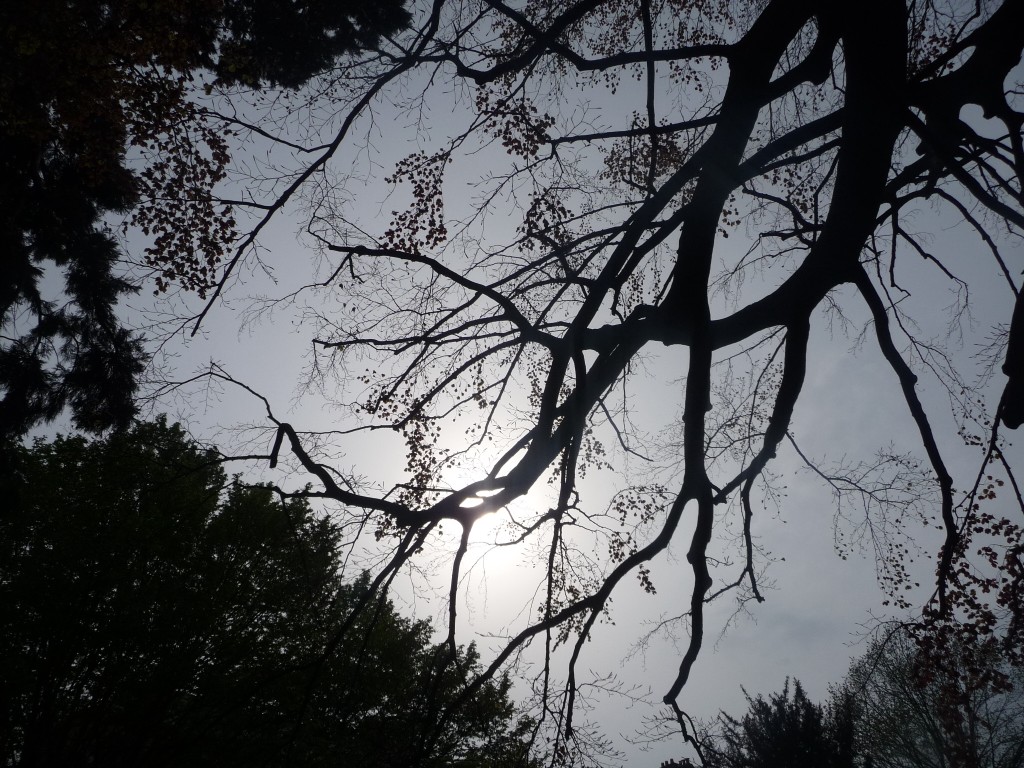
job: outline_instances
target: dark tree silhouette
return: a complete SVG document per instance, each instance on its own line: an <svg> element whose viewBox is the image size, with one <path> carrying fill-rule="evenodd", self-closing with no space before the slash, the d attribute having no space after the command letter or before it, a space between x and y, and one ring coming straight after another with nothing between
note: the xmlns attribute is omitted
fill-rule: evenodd
<svg viewBox="0 0 1024 768"><path fill-rule="evenodd" d="M1001 369L1008 376L1001 403L1000 410L1001 420L1009 429L1015 429L1024 423L1024 302L1019 293L1017 299L1010 324L1005 361Z"/></svg>
<svg viewBox="0 0 1024 768"><path fill-rule="evenodd" d="M128 281L110 216L134 210L137 223L157 239L148 260L163 288L170 277L203 292L235 230L230 211L211 197L211 188L223 178L228 153L225 137L187 95L199 71L207 70L207 81L297 87L344 55L371 45L409 21L399 0L366 3L264 0L185 0L76 3L68 0L41 0L29 3L4 3L0 13L0 145L0 255L4 264L0 294L0 439L20 435L39 422L51 420L68 406L78 428L94 431L128 423L135 412L134 397L146 358L140 339L129 331L115 311L119 299L136 288Z"/></svg>
<svg viewBox="0 0 1024 768"><path fill-rule="evenodd" d="M99 442L67 437L17 450L0 482L5 507L0 522L0 763L9 767L138 766L373 765L397 768L461 765L483 768L533 768L527 740L534 725L514 707L507 677L486 685L438 730L438 712L461 694L466 680L480 671L474 647L456 649L457 662L438 680L433 673L442 650L432 644L430 624L401 617L390 602L371 595L367 576L345 584L340 573L338 529L301 501L279 502L268 488L229 482L214 455L194 445L178 427L146 423ZM368 608L353 625L346 622L358 604Z"/></svg>
<svg viewBox="0 0 1024 768"><path fill-rule="evenodd" d="M1024 4L1017 2L770 0L577 0L572 3L432 0L415 8L413 28L372 55L326 75L299 106L251 101L244 92L218 94L223 125L276 159L231 205L253 217L192 327L194 332L244 266L259 263L261 234L289 202L301 202L323 268L312 282L281 300L310 307L302 327L313 343L310 383L336 398L338 421L292 425L268 408L267 446L238 456L305 473L279 481L287 496L329 498L352 531L371 531L385 551L371 583L379 591L451 531L448 645L454 648L466 556L475 524L491 512L510 509L511 533L500 542L537 558L543 573L534 605L466 691L469 695L532 644L543 647L535 685L549 720L574 736L580 660L623 581L634 576L648 592L658 587L651 573L672 546L685 548L688 594L674 622L689 634L679 665L661 691L687 733L681 696L705 640L705 604L727 592L760 602L755 522L764 503L778 497L770 462L782 450L806 462L841 499L858 501L894 603L909 609L914 581L890 531L933 516L946 532L919 630L923 636L965 623L981 634L1021 637L1021 519L983 504L1024 505L999 428L1015 422L1014 382L1019 333L1006 329L1019 288L1019 239L1024 229L1021 52L1024 42ZM905 403L920 456L889 451L833 469L814 463L790 429L816 352L811 330L849 322L891 371L887 390ZM979 370L915 328L947 319L921 278L923 265L955 289L954 332L968 333L968 298L988 272L1003 281L984 300L1001 311ZM406 475L383 489L333 459L376 430L397 432L406 442ZM637 403L630 393L648 354L684 369L675 402ZM977 238L977 252L967 261L932 245L932 219L911 221L929 206ZM395 210L377 219L352 219L345 197L370 195L375 163L384 164ZM582 477L630 462L610 499L597 498ZM670 438L648 439L632 417L646 404L674 428ZM964 440L982 453L968 468L946 456ZM727 539L742 543L738 564L711 555ZM999 406L999 364L1006 356L1012 385ZM360 151L371 157L364 177L350 168ZM553 489L548 502L522 501L535 488ZM1007 641L1002 651L1019 659L1024 643ZM238 384L227 371L213 367L207 377ZM561 680L554 659L561 644L567 646ZM393 137L408 127L408 155ZM722 536L733 519L740 536ZM388 145L375 153L378 129Z"/></svg>
<svg viewBox="0 0 1024 768"><path fill-rule="evenodd" d="M1001 675L992 674L1003 662L999 653L973 644L971 640L962 637L945 655L943 667L921 649L913 634L903 627L890 627L871 642L867 651L852 663L845 679L831 690L830 702L824 707L809 700L799 683L788 681L781 692L754 698L747 694L748 712L738 719L726 713L701 730L701 744L706 768L755 768L759 766L862 766L866 768L941 768L948 766L967 768L1017 768L1024 765L1024 698L1020 668L1003 669Z"/></svg>
<svg viewBox="0 0 1024 768"><path fill-rule="evenodd" d="M853 768L861 765L854 743L855 709L853 697L844 691L837 694L827 709L808 699L799 681L787 679L782 692L771 694L766 701L762 696L752 697L744 691L750 709L739 720L726 713L721 713L718 720L719 732L706 737L703 745L704 765L708 768L801 768L805 766L820 766L824 768Z"/></svg>

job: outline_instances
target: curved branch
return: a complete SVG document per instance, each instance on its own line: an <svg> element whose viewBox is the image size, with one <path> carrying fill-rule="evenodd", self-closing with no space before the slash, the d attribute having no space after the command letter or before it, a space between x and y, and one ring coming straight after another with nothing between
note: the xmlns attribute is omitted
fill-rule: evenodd
<svg viewBox="0 0 1024 768"><path fill-rule="evenodd" d="M946 535L940 557L937 580L937 590L940 614L949 610L946 595L946 582L952 576L951 566L959 536L958 529L953 512L952 480L941 454L930 422L916 391L917 378L894 345L889 328L889 319L884 305L867 272L861 269L855 281L856 286L868 305L872 315L880 350L899 380L905 401L918 428L921 439L939 485L941 497L941 513Z"/></svg>

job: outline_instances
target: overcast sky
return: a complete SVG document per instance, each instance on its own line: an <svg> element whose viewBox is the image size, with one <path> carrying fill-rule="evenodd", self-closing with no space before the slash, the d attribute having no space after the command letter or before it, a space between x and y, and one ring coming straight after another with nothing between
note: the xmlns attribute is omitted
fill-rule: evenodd
<svg viewBox="0 0 1024 768"><path fill-rule="evenodd" d="M745 707L740 685L753 694L780 690L787 675L800 678L813 699L825 700L828 684L841 680L851 657L862 653L865 633L887 616L870 546L855 547L845 560L836 552L835 500L787 444L772 466L787 490L780 507L757 510L754 526L768 569L764 576L766 602L735 618L725 635L715 642L735 611L735 602L726 595L708 613L705 649L680 703L696 717L711 718L721 708L739 715ZM312 334L299 305L285 305L255 321L249 313L257 296L283 296L311 278L315 259L307 243L296 238L304 219L293 209L261 239L263 266L253 266L214 308L196 339L177 334L164 347L166 371L182 379L212 360L271 399L276 415L301 429L326 430L344 424L349 417L301 387ZM858 343L867 314L852 293L837 297L852 323L845 331L820 312L814 322L807 380L791 429L802 449L824 463L870 459L878 449L921 452L895 378L870 341ZM636 639L662 617L681 613L689 599L691 576L684 558L688 527L668 558L661 558L652 570L658 594L649 596L631 579L613 599L610 625L598 625L579 667L600 676L614 672L625 689L645 696L647 704L612 695L599 697L594 716L627 754L621 763L636 768L686 754L677 740L665 742L643 756L623 739L660 711L657 705L678 668L681 650L669 637L659 636L638 653ZM935 247L953 271L971 278L973 318L963 339L945 337L953 295L948 281L931 265L904 256L901 278L916 291L908 302L922 321L921 338L937 339L973 372L977 352L995 324L1008 322L1012 297L987 259L979 269L980 244L953 221L924 210L914 226L935 233ZM464 643L476 638L482 649L495 648L491 635L521 630L537 609L522 610L542 573L520 555L504 550L489 554L470 571L461 613ZM452 97L433 102L431 132L414 143L398 138L407 125L383 108L371 130L376 153L343 154L336 163L357 174L349 189L349 218L379 224L398 204L378 178L391 172L395 160L419 147L441 142L460 125ZM155 407L187 422L195 434L229 446L253 434L231 432L232 426L263 421L262 404L240 390L191 388L189 398L165 397ZM685 350L652 349L644 373L636 373L630 383L638 428L654 441L665 441L679 416L677 404ZM337 462L383 484L396 481L403 468L402 445L396 437L385 435L339 440ZM610 491L622 488L643 465L616 452L616 470L594 474L583 485L584 501L600 507ZM404 577L395 586L401 609L442 622L444 604L425 584ZM907 531L921 549L921 587L911 597L918 605L926 599L941 531L914 523ZM949 436L949 406L941 389L923 377L924 399ZM952 466L964 469L977 462L976 451L945 442ZM606 94L588 107L627 111L635 106L621 92L616 101ZM453 200L471 201L473 191L457 173L449 183ZM1024 265L1024 248L1009 242L1006 253L1016 274ZM265 467L252 464L236 467L253 478L271 478ZM500 514L476 534L501 537ZM769 272L763 286L749 285L745 300L780 279ZM550 501L541 488L523 503L545 507ZM726 542L715 553L734 562L741 553ZM133 301L136 313L154 306L146 293ZM715 569L716 582L736 572L735 567ZM498 214L490 229L496 238L504 236ZM273 477L300 487L308 477ZM987 392L993 407L1001 377ZM1009 457L1020 464L1024 456L1015 445ZM458 203L449 203L448 215L459 218ZM255 444L270 449L266 433ZM739 239L728 246L742 250L747 245ZM486 547L474 548L472 563ZM377 179L361 179L375 170Z"/></svg>
<svg viewBox="0 0 1024 768"><path fill-rule="evenodd" d="M880 620L894 615L880 605L886 597L877 584L874 556L867 541L844 560L835 549L835 504L829 492L786 445L774 466L787 488L780 510L760 509L754 525L759 544L773 559L764 577L766 602L733 619L728 632L718 637L737 607L727 595L709 611L706 649L684 694L685 708L697 717L710 718L721 708L738 715L745 707L740 685L752 694L779 691L787 675L800 678L811 696L823 701L829 684L841 680L851 657L863 652L863 637ZM804 451L820 460L870 458L876 449L914 450L916 431L901 400L896 379L870 343L858 347L856 338L828 328L823 316L815 325L808 381L792 427ZM643 718L655 715L666 685L678 666L682 648L665 637L655 638L642 653L634 653L638 634L648 631L659 618L680 613L688 599L691 578L684 559L685 539L672 548L673 563L660 563L653 569L658 595L647 595L630 579L614 599L611 616L615 626L599 625L580 665L598 675L614 672L625 689L646 695L647 706L618 696L599 697L595 718L626 752L625 766L655 765L682 752L678 743L669 740L643 755L619 738L643 727ZM310 334L286 311L246 329L237 327L245 303L239 290L230 308L219 307L204 328L204 336L175 349L177 368L182 375L213 359L269 397L278 415L305 429L328 429L340 415L321 406L318 397L298 391ZM488 635L520 627L535 611L522 614L523 585L535 585L542 575L533 563L523 564L516 553L504 550L488 554L468 575L474 584L459 614L466 622L464 640L478 639L483 649L494 645ZM196 434L232 444L231 426L261 421L261 404L231 388L159 405L191 423ZM637 382L638 420L654 434L660 422L678 417L657 407L678 384L681 362L654 358L646 380ZM342 441L342 466L356 466L369 475L393 480L403 464L402 446L387 436ZM402 608L443 623L443 600L429 600L423 584L400 579L396 588ZM940 531L912 525L909 530L922 551L920 602L926 599L932 566L926 561L942 541ZM304 257L286 231L268 245L269 254L286 253L285 261ZM961 247L961 232L946 233L950 258L968 267L971 247ZM978 331L1003 320L1003 315L983 299L976 307ZM930 387L928 401L939 419L949 414L938 388ZM593 484L622 487L623 476L604 472ZM939 286L930 298L939 309L950 299ZM954 352L965 359L976 351L969 340ZM502 537L500 527L492 523L478 535ZM949 444L950 453L967 462L971 454ZM252 465L244 467L251 477L270 477ZM543 492L530 496L531 503L548 504ZM736 559L739 550L723 546L721 553ZM946 321L937 311L935 334ZM475 547L471 563L487 548ZM999 291L994 275L988 290ZM290 478L294 486L306 478Z"/></svg>

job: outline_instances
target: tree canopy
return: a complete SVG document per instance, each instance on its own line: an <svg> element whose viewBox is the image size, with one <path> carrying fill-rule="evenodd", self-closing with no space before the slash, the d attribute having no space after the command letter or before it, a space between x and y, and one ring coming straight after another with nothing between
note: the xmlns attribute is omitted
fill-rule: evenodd
<svg viewBox="0 0 1024 768"><path fill-rule="evenodd" d="M511 529L497 542L535 560L542 575L528 609L519 613L468 689L474 691L533 646L543 713L569 740L576 736L580 662L629 578L651 593L664 588L659 571L687 591L661 625L686 633L678 665L660 692L687 735L684 689L705 642L706 604L729 593L743 603L764 600L756 529L765 509L785 500L773 459L801 462L834 493L840 513L874 552L894 609L918 608L919 636L940 652L965 627L1013 662L1022 662L1024 614L1019 456L1008 452L1003 432L1018 425L1021 381L1020 239L1024 225L1021 52L1024 47L1024 5L1019 2L772 0L578 0L572 3L427 0L411 8L411 26L362 57L334 66L293 99L226 85L196 94L220 132L252 152L228 179L202 178L240 237L219 251L180 245L196 234L169 204L142 218L164 281L198 287L205 303L191 320L194 334L248 269L287 265L287 273L312 276L257 304L259 311L301 309L296 322L312 348L306 385L331 401L311 423L290 423L252 382L214 365L205 378L238 385L268 411L264 447L224 451L283 470L276 483L285 497L331 499L344 529L377 552L370 588L375 592L448 545L449 647L455 648L468 549L482 520L500 510ZM864 378L865 386L899 400L914 443L829 463L812 456L797 429L827 328L844 328L884 366L888 378ZM380 461L350 466L338 456L377 434L398 434L407 453L403 476L370 477ZM307 273L290 249L276 264L264 237L277 217L305 214L304 240L317 252ZM943 530L923 579L909 562L905 537L937 524ZM635 395L650 360L680 373L656 400ZM372 214L357 205L382 190ZM950 352L947 341L963 338L965 353Z"/></svg>
<svg viewBox="0 0 1024 768"><path fill-rule="evenodd" d="M910 634L901 630L880 635L860 658L854 661L842 687L856 701L857 743L860 753L871 757L873 768L939 768L943 766L1018 768L1024 765L1024 669L1006 666L998 654L963 637L947 653L943 664L923 652ZM1003 673L994 678L992 671Z"/></svg>
<svg viewBox="0 0 1024 768"><path fill-rule="evenodd" d="M799 681L787 679L782 692L770 694L767 700L760 696L752 697L744 691L749 706L748 711L739 719L722 712L719 717L720 732L704 740L704 765L708 768L798 768L802 766L821 766L825 768L853 768L860 763L855 743L856 723L854 697L838 694L826 708L808 699Z"/></svg>
<svg viewBox="0 0 1024 768"><path fill-rule="evenodd" d="M437 675L438 659L449 649L433 645L430 624L401 617L390 601L372 596L366 574L348 584L341 579L338 528L301 501L279 502L268 488L229 482L213 454L194 445L178 427L147 423L103 440L63 438L16 451L0 488L8 503L0 520L0 606L5 630L0 635L0 750L4 766L217 766L290 765L471 766L479 768L531 768L528 742L532 724L512 703L509 679L503 677L479 690L441 725L437 713L460 697L464 683L479 667L475 648L457 648L456 663ZM368 608L354 624L347 619L360 603Z"/></svg>
<svg viewBox="0 0 1024 768"><path fill-rule="evenodd" d="M228 149L227 139L188 95L196 81L297 87L347 54L371 46L409 21L400 1L386 0L371 5L307 0L296 4L277 0L198 0L84 4L60 0L33 2L6 4L0 11L0 138L5 148L0 163L0 243L5 267L0 289L0 437L16 436L69 407L77 427L93 431L128 423L135 411L134 398L146 357L142 341L116 312L118 299L138 288L127 277L112 215L133 212L136 223L155 235L159 246L147 256L162 289L172 277L191 289L205 290L218 260L235 235L230 210L213 199L212 187L224 178ZM175 267L178 253L196 262L192 272Z"/></svg>
<svg viewBox="0 0 1024 768"><path fill-rule="evenodd" d="M905 628L890 627L871 641L867 650L852 663L845 679L831 687L830 699L825 707L810 701L799 682L787 680L781 692L755 697L746 694L749 709L740 719L724 712L712 723L701 728L701 743L707 768L754 768L758 766L799 766L812 765L875 768L982 768L1017 768L1024 765L1024 697L1020 668L1003 669L1012 685L994 684L993 678L978 671L1002 664L997 655L963 641L949 651L946 665L938 668Z"/></svg>

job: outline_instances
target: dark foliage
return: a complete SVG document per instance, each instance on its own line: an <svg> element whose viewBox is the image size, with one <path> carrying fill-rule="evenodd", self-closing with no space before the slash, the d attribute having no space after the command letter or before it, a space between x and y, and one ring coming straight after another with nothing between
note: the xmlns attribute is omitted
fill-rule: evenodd
<svg viewBox="0 0 1024 768"><path fill-rule="evenodd" d="M703 733L704 768L759 768L819 766L849 768L1019 768L1024 767L1024 676L1019 668L1007 667L995 647L981 648L963 639L947 650L943 666L937 666L935 657L921 652L911 632L901 628L876 638L862 656L853 662L845 679L833 689L827 707L810 702L799 683L787 681L782 691L767 698L747 696L749 710L740 720L722 712L714 725Z"/></svg>
<svg viewBox="0 0 1024 768"><path fill-rule="evenodd" d="M222 81L250 83L267 82L296 89L312 76L329 68L337 58L347 53L375 46L381 35L388 35L408 24L409 16L402 0L368 3L349 0L338 2L334 0L304 0L300 8L287 0L225 0L223 4L224 23L228 35L219 43L219 54L213 67Z"/></svg>
<svg viewBox="0 0 1024 768"><path fill-rule="evenodd" d="M143 346L116 315L117 301L134 289L122 276L121 251L108 223L111 214L124 214L139 203L151 206L138 222L161 240L164 261L149 260L165 275L184 273L174 265L179 258L198 258L212 268L233 235L233 220L212 201L212 187L222 178L227 149L217 129L185 97L185 87L197 69L212 69L223 83L300 85L340 56L371 44L409 21L400 0L365 4L312 0L296 3L267 0L178 0L82 3L59 0L0 4L0 262L3 274L0 285L0 437L18 436L69 407L77 428L94 431L128 423L135 412L133 398L146 358ZM129 146L143 158L141 171L125 160Z"/></svg>
<svg viewBox="0 0 1024 768"><path fill-rule="evenodd" d="M842 696L836 698L827 709L808 699L799 681L787 679L782 692L771 694L766 701L761 695L753 698L745 692L749 706L748 712L739 720L723 712L719 718L721 733L706 746L704 765L708 768L851 768L858 764L854 746L854 711L852 699Z"/></svg>
<svg viewBox="0 0 1024 768"><path fill-rule="evenodd" d="M438 713L461 697L466 679L477 673L477 651L460 648L442 675L436 673L451 649L432 645L430 625L401 618L389 601L371 600L366 576L346 585L338 573L336 529L302 502L278 502L268 488L229 483L214 456L194 446L177 427L143 424L100 442L67 437L9 453L0 491L9 502L0 518L0 764L7 766L227 766L294 765L463 766L522 768L533 765L525 741L531 726L513 707L507 678L479 688L445 721ZM368 606L358 622L346 626L345 619L361 601Z"/></svg>

